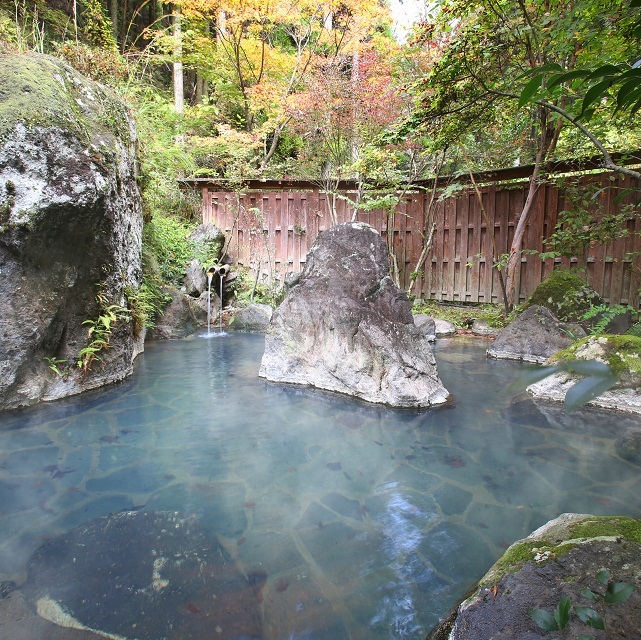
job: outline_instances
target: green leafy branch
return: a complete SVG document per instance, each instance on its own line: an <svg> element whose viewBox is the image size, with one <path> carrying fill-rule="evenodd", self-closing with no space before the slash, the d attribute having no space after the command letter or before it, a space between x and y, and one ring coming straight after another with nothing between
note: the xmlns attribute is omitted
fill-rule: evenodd
<svg viewBox="0 0 641 640"><path fill-rule="evenodd" d="M606 569L602 569L596 574L596 578L605 588L604 593L597 593L589 589L582 589L579 594L585 599L601 604L603 614L592 607L573 605L570 597L566 596L560 601L552 612L544 609L535 609L528 612L529 616L534 620L541 629L548 631L561 631L568 625L572 611L578 617L581 622L591 628L599 630L606 630L604 604L620 604L626 602L632 594L635 587L630 582L610 581L610 572ZM581 634L576 640L595 640L595 636L591 634Z"/></svg>
<svg viewBox="0 0 641 640"><path fill-rule="evenodd" d="M89 319L84 321L83 324L88 326L88 333L87 335L88 343L79 353L77 357L77 367L86 373L91 369L92 364L96 361L102 361L100 353L109 349L113 328L118 321L122 319L130 320L130 310L116 304L106 305L106 298L103 292L99 292L97 296L101 311L96 319Z"/></svg>
<svg viewBox="0 0 641 640"><path fill-rule="evenodd" d="M47 363L49 368L57 375L61 377L65 380L69 377L70 373L70 364L68 360L64 359L56 358L55 356L49 357L45 356L44 359Z"/></svg>
<svg viewBox="0 0 641 640"><path fill-rule="evenodd" d="M595 323L590 329L590 335L599 335L605 333L607 327L615 317L628 313L632 314L632 317L636 317L638 312L635 308L629 305L625 305L617 304L611 307L607 304L602 304L598 305L591 305L589 309L583 313L582 318L585 320L591 320L596 319Z"/></svg>

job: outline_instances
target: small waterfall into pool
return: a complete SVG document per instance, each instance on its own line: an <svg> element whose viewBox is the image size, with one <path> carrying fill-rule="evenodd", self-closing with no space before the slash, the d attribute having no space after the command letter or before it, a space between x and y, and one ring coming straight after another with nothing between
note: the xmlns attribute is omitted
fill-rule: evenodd
<svg viewBox="0 0 641 640"><path fill-rule="evenodd" d="M211 285L214 273L215 272L211 269L207 272L208 290L208 295L207 318L207 336L211 336ZM221 311L222 309L222 301L221 303Z"/></svg>
<svg viewBox="0 0 641 640"><path fill-rule="evenodd" d="M226 272L221 271L220 272L220 300L219 323L219 335L226 335L223 329L222 320L223 322L223 295L224 277Z"/></svg>

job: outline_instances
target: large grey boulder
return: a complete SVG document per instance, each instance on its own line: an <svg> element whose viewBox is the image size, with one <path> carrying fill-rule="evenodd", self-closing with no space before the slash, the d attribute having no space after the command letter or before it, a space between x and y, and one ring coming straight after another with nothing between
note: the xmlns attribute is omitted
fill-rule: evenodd
<svg viewBox="0 0 641 640"><path fill-rule="evenodd" d="M203 268L197 259L193 259L187 267L185 277L183 283L187 295L197 298L204 292L208 291L208 279Z"/></svg>
<svg viewBox="0 0 641 640"><path fill-rule="evenodd" d="M132 372L132 361L137 352L134 324L123 319L109 326L108 349L102 349L87 369L76 367L82 349L88 345L88 321L100 323L101 316L127 306L127 292L135 292L141 282L141 199L136 180L135 133L133 121L123 103L105 88L85 78L61 61L37 55L0 55L0 273L0 410L70 395L122 379ZM48 365L49 361L63 375L57 375Z"/></svg>
<svg viewBox="0 0 641 640"><path fill-rule="evenodd" d="M387 247L379 234L368 224L352 222L335 226L320 234L310 250L298 285L289 290L284 300L274 313L267 336L259 375L272 381L307 385L351 395L367 401L402 407L420 407L443 403L449 395L439 379L429 341L415 326L411 312L411 304L405 293L393 285L390 277Z"/></svg>
<svg viewBox="0 0 641 640"><path fill-rule="evenodd" d="M541 306L533 305L528 308L501 332L487 351L488 356L500 359L512 359L538 363L542 363L558 351L569 346L577 339L585 336L585 332L579 325L575 324L562 322L556 318L550 310Z"/></svg>
<svg viewBox="0 0 641 640"><path fill-rule="evenodd" d="M435 333L436 337L445 337L452 336L456 334L456 329L455 325L451 322L443 319L436 318L434 319L435 327Z"/></svg>
<svg viewBox="0 0 641 640"><path fill-rule="evenodd" d="M273 308L266 304L253 303L245 307L239 309L234 312L230 325L231 329L244 331L265 331L269 326L273 313Z"/></svg>
<svg viewBox="0 0 641 640"><path fill-rule="evenodd" d="M414 314L414 323L421 333L431 342L436 341L436 324L434 318L426 314Z"/></svg>
<svg viewBox="0 0 641 640"><path fill-rule="evenodd" d="M427 640L534 640L554 637L573 638L591 635L598 640L609 638L638 638L641 627L641 591L638 587L638 577L641 573L641 520L626 517L608 516L597 517L583 514L564 514L535 531L530 536L513 544L484 577L470 596L456 608L430 633ZM531 611L542 610L552 615L559 602L568 596L573 606L595 608L606 621L607 634L583 623L573 609L564 630L555 635L541 628L530 615ZM636 586L630 598L622 603L602 603L608 583L624 582ZM588 591L595 593L597 599L587 599L584 594ZM608 574L601 574L603 582L596 577L603 568Z"/></svg>
<svg viewBox="0 0 641 640"><path fill-rule="evenodd" d="M201 264L205 265L208 268L217 264L220 262L225 242L225 236L217 226L212 223L206 223L198 226L190 235L189 240L193 248L195 255Z"/></svg>
<svg viewBox="0 0 641 640"><path fill-rule="evenodd" d="M198 298L194 298L183 292L173 288L168 288L164 291L171 299L155 322L155 326L148 331L148 340L155 340L177 339L184 338L194 333L200 328L207 326L208 310L208 292L206 291ZM212 290L211 295L211 305L209 310L210 320L210 325L213 326L220 309L220 297Z"/></svg>

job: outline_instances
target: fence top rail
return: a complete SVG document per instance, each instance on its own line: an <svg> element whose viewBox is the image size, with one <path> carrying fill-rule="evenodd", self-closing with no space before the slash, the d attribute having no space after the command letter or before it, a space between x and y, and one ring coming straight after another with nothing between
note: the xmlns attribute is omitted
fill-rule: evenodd
<svg viewBox="0 0 641 640"><path fill-rule="evenodd" d="M327 185L320 181L282 178L284 179L249 179L242 182L242 191L311 191L327 191ZM613 172L604 168L602 155L583 160L569 160L549 162L543 166L543 172L549 175L554 175L590 171ZM524 165L503 169L492 170L474 173L474 181L478 183L498 183L531 177L535 165ZM179 186L186 188L213 188L220 191L233 192L238 183L227 179L214 177L192 177L178 180ZM641 165L641 150L611 154L612 160L620 165ZM440 176L435 183L441 187L455 182L462 183L471 183L469 174ZM358 180L337 180L333 186L337 192L357 192L359 188ZM416 180L412 186L418 191L434 188L434 179ZM376 186L383 189L393 186L382 184Z"/></svg>

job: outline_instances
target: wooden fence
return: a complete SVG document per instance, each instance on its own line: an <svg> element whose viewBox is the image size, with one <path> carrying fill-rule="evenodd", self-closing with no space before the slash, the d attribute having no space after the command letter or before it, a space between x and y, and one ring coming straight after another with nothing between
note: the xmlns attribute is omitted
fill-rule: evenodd
<svg viewBox="0 0 641 640"><path fill-rule="evenodd" d="M475 191L468 189L438 202L434 210L435 231L433 247L421 271L416 275L416 264L424 243L425 220L430 194L420 190L404 195L392 219L382 210L355 212L348 199L355 196L347 184L337 202L338 222L355 219L369 223L385 237L393 232L393 249L399 269L401 286L407 290L411 278L416 278L413 293L417 298L467 302L501 302L502 298L496 270L493 266L492 232L498 255L509 252L516 220L522 209L528 188L527 183L494 183L480 186L489 226L485 222ZM250 184L242 193L226 191L212 182L200 181L195 185L202 191L203 221L215 223L228 237L228 253L236 263L259 271L261 279L273 282L282 281L286 272L302 271L308 251L317 235L331 225L327 201L323 192L306 183L272 181ZM624 223L628 234L610 243L588 247L583 256L542 260L537 254L522 253L516 286L520 301L525 300L552 269L561 266L577 266L585 269L588 281L610 304L623 303L638 307L641 284L641 262L635 252L641 252L641 219L632 215ZM539 252L546 250L543 241L554 231L559 213L570 206L567 190L550 181L539 186L523 246ZM639 189L638 181L611 173L585 174L577 181L591 185L593 214L614 212L637 201L633 192L623 199L616 197L625 189Z"/></svg>

